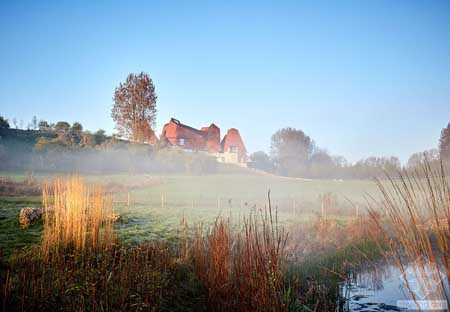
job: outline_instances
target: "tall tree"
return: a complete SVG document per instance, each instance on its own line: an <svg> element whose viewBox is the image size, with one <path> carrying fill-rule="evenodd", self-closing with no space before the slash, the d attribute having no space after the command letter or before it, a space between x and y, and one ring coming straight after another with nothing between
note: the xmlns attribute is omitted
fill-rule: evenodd
<svg viewBox="0 0 450 312"><path fill-rule="evenodd" d="M157 98L154 85L152 80L148 74L142 72L138 74L131 73L127 78L125 82L120 84L115 90L114 97L114 104L112 108L112 117L116 124L116 128L121 136L124 136L136 142L144 142L149 135L149 133L154 128L156 120L156 102Z"/></svg>
<svg viewBox="0 0 450 312"><path fill-rule="evenodd" d="M314 149L314 143L310 137L305 134L302 130L288 127L279 130L274 134L272 135L271 142L271 155L275 162L279 173L283 175L296 176L300 176L304 175L307 168L307 163Z"/></svg>
<svg viewBox="0 0 450 312"><path fill-rule="evenodd" d="M445 129L444 127L441 132L441 135L439 143L439 150L441 158L441 159L446 160L450 160L450 122Z"/></svg>

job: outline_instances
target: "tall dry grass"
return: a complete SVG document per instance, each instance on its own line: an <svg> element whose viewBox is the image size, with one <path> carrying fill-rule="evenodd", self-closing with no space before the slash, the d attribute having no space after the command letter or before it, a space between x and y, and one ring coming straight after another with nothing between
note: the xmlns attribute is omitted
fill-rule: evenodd
<svg viewBox="0 0 450 312"><path fill-rule="evenodd" d="M113 227L110 217L112 213L112 202L110 197L106 196L101 186L91 187L80 176L70 176L72 177L59 178L45 185L43 192L44 219L43 236L41 247L42 254L46 260L54 252L58 255L61 250L63 251L70 247L79 252L94 251L110 247L114 240Z"/></svg>
<svg viewBox="0 0 450 312"><path fill-rule="evenodd" d="M450 193L449 182L442 165L437 168L432 166L426 160L419 169L412 173L400 172L397 178L388 176L388 183L378 180L376 182L382 194L381 202L374 202L369 206L369 211L378 227L382 230L390 247L390 252L403 275L412 277L405 281L414 300L421 299L415 286L419 285L419 294L429 294L428 299L445 300L449 302L447 283L450 279ZM380 203L385 217L380 219L377 214ZM412 270L413 274L406 275L406 270ZM373 203L379 204L374 207Z"/></svg>
<svg viewBox="0 0 450 312"><path fill-rule="evenodd" d="M245 311L287 311L287 306L283 300L283 288L281 280L285 272L286 257L285 250L287 234L279 228L273 217L269 197L269 205L265 212L254 214L244 220L242 231L236 235L233 235L229 221L219 218L207 234L203 235L201 226L196 228L194 241L192 245L190 257L196 274L207 289L208 297L207 304L210 311L228 311L232 310Z"/></svg>
<svg viewBox="0 0 450 312"><path fill-rule="evenodd" d="M171 307L181 307L193 310L199 310L194 306L201 303L202 295L192 274L180 264L176 262L167 245L163 243L143 243L133 247L127 247L115 242L111 220L111 200L103 191L103 187L91 187L79 176L58 179L46 184L43 193L44 219L43 238L40 247L19 251L11 256L7 267L0 269L0 300L3 311L52 311L56 310L75 311L166 311ZM184 299L189 296L189 300Z"/></svg>

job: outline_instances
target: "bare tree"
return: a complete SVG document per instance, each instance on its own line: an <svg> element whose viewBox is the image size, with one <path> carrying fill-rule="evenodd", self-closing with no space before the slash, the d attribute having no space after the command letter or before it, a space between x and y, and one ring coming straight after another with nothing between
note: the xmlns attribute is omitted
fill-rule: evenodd
<svg viewBox="0 0 450 312"><path fill-rule="evenodd" d="M419 167L424 164L425 159L429 162L434 162L439 161L440 157L439 156L439 150L435 149L431 149L423 152L418 152L411 155L407 162L406 167L408 169L414 169Z"/></svg>
<svg viewBox="0 0 450 312"><path fill-rule="evenodd" d="M144 142L153 132L156 120L156 102L157 98L154 85L152 80L148 74L142 72L136 75L132 73L128 76L125 82L120 84L115 90L114 97L114 104L112 108L112 117L116 124L116 128L121 136L124 136L136 142Z"/></svg>

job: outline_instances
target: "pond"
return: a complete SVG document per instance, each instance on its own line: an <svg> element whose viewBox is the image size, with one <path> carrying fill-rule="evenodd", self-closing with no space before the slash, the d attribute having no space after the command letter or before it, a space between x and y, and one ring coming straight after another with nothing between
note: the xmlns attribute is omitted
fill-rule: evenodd
<svg viewBox="0 0 450 312"><path fill-rule="evenodd" d="M345 301L345 305L341 308L345 311L412 311L416 310L429 311L448 311L448 300L450 292L448 280L444 274L445 270L432 265L428 262L415 261L409 264L404 267L404 273L400 270L398 266L387 262L379 262L358 272L354 272L348 280L341 284L339 288L340 296Z"/></svg>

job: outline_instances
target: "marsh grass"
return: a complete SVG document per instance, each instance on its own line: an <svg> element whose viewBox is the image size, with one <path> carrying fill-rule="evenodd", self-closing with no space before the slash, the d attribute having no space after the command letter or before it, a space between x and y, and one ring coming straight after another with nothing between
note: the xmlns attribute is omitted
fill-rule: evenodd
<svg viewBox="0 0 450 312"><path fill-rule="evenodd" d="M1 271L1 303L9 310L54 310L60 307L65 310L90 311L120 310L153 311L201 310L218 311L300 311L304 310L333 311L336 303L334 284L326 284L322 281L332 276L336 282L341 279L339 275L349 262L356 259L355 254L360 258L372 249L370 243L349 250L347 246L353 234L356 240L364 239L368 235L365 221L351 222L343 226L332 220L332 216L324 214L294 238L306 244L312 239L319 246L327 246L316 258L311 257L300 263L296 270L290 268L287 248L292 239L283 228L278 226L278 210L273 210L269 194L267 207L260 210L254 209L238 226L232 225L230 219L218 217L212 226L193 225L191 232L186 219L182 219L179 241L172 245L161 242L145 242L130 246L114 238L113 227L108 217L112 211L110 199L100 187L89 186L82 178L74 176L47 183L43 190L44 220L43 238L40 246L19 251L10 257L7 267ZM336 257L327 254L336 252Z"/></svg>
<svg viewBox="0 0 450 312"><path fill-rule="evenodd" d="M369 209L374 221L383 233L390 247L390 254L394 259L402 274L406 276L406 271L409 263L413 263L413 271L412 278L404 280L410 292L413 300L422 299L418 297L418 290L413 287L413 283L419 286L421 294L428 294L430 289L436 290L426 299L435 300L445 300L449 303L448 284L450 273L449 249L450 245L450 191L449 184L442 165L436 168L431 166L426 160L419 169L412 173L400 172L397 178L388 176L388 185L379 180L376 182L382 194L381 203L373 201ZM375 216L380 204L384 211L384 218L381 220Z"/></svg>
<svg viewBox="0 0 450 312"><path fill-rule="evenodd" d="M111 203L101 188L91 188L78 176L56 180L46 185L43 190L44 224L42 243L38 248L26 249L11 256L4 277L1 282L2 302L7 309L18 310L32 309L51 310L57 305L70 310L100 311L105 310L164 310L167 305L174 309L186 310L191 306L193 310L236 311L287 311L283 297L284 251L287 235L276 226L277 216L273 216L270 202L267 210L252 215L244 221L242 232L234 234L228 221L219 217L205 235L199 225L193 240L189 241L187 223L183 220L183 246L174 252L164 243L143 243L133 247L124 247L114 239L113 228L108 217L111 211Z"/></svg>
<svg viewBox="0 0 450 312"><path fill-rule="evenodd" d="M11 256L0 283L3 310L32 310L47 311L52 310L93 311L166 310L168 305L175 309L197 310L194 306L202 300L202 294L195 277L189 269L184 269L182 265L176 262L167 245L163 243L143 243L137 246L125 247L114 239L113 228L110 217L111 211L111 201L101 187L90 187L81 177L73 176L67 178L57 179L47 184L43 189L44 227L41 245L17 252ZM183 296L190 297L185 303Z"/></svg>
<svg viewBox="0 0 450 312"><path fill-rule="evenodd" d="M43 238L41 245L41 249L44 259L48 259L53 251L57 257L62 249L63 253L68 248L72 248L76 251L80 252L91 251L96 251L109 248L114 243L113 226L110 217L112 213L112 202L110 197L106 196L101 186L91 187L80 176L73 176L65 178L59 178L46 184L43 190L43 205L44 209Z"/></svg>
<svg viewBox="0 0 450 312"><path fill-rule="evenodd" d="M208 295L207 305L209 310L218 311L287 311L287 306L283 300L283 287L281 282L286 270L286 257L285 250L287 234L276 225L276 220L272 214L272 209L269 196L269 202L266 210L257 212L244 219L242 229L234 235L229 220L218 218L210 230L204 235L202 226L197 225L191 250L190 259L193 265L194 271L206 288Z"/></svg>

